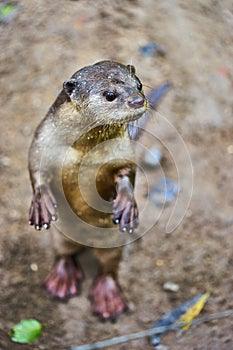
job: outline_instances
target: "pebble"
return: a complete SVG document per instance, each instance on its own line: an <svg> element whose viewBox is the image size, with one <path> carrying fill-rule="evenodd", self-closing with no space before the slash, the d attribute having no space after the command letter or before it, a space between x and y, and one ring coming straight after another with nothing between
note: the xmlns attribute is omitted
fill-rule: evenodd
<svg viewBox="0 0 233 350"><path fill-rule="evenodd" d="M129 302L128 305L128 311L130 312L134 312L136 309L136 307L134 303L133 302Z"/></svg>
<svg viewBox="0 0 233 350"><path fill-rule="evenodd" d="M0 166L5 167L6 167L10 166L11 162L11 159L9 157L2 155L0 155Z"/></svg>
<svg viewBox="0 0 233 350"><path fill-rule="evenodd" d="M164 260L162 259L157 259L156 262L156 266L158 266L159 267L164 265Z"/></svg>
<svg viewBox="0 0 233 350"><path fill-rule="evenodd" d="M155 53L159 53L162 57L163 56L166 54L166 49L161 46L153 42L150 42L145 45L141 47L140 46L140 51L143 56L146 57L153 57Z"/></svg>
<svg viewBox="0 0 233 350"><path fill-rule="evenodd" d="M31 265L30 263L30 268L33 272L37 272L38 270L38 265L36 263L32 263Z"/></svg>
<svg viewBox="0 0 233 350"><path fill-rule="evenodd" d="M45 350L47 348L43 345L39 345L38 348L41 350Z"/></svg>
<svg viewBox="0 0 233 350"><path fill-rule="evenodd" d="M156 346L155 349L158 350L167 350L171 349L167 346L162 344L160 344Z"/></svg>
<svg viewBox="0 0 233 350"><path fill-rule="evenodd" d="M149 148L145 154L144 157L144 164L152 168L159 166L162 158L162 154L160 150L155 146L154 146L150 148Z"/></svg>
<svg viewBox="0 0 233 350"><path fill-rule="evenodd" d="M233 145L232 144L227 147L227 151L229 154L233 154Z"/></svg>
<svg viewBox="0 0 233 350"><path fill-rule="evenodd" d="M176 197L179 191L179 184L165 177L166 178L162 177L152 189L149 194L149 197L154 205L160 207L173 201Z"/></svg>
<svg viewBox="0 0 233 350"><path fill-rule="evenodd" d="M166 282L165 284L164 282L163 288L164 290L174 292L178 292L180 288L181 287L177 284L172 282Z"/></svg>

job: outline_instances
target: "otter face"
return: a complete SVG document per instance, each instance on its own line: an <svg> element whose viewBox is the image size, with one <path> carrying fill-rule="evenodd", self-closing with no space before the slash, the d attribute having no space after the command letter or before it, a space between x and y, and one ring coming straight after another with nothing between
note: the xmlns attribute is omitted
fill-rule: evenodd
<svg viewBox="0 0 233 350"><path fill-rule="evenodd" d="M64 90L70 98L73 104L75 104L79 111L92 119L102 123L122 123L135 120L142 116L148 107L148 102L146 99L142 90L142 85L135 73L135 68L130 65L126 66L112 61L102 61L90 66L86 67L75 73L72 78L64 83Z"/></svg>

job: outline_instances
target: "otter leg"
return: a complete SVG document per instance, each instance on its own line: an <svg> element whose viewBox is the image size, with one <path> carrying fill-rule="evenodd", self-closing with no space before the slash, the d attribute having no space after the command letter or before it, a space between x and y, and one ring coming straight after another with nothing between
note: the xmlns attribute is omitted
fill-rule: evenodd
<svg viewBox="0 0 233 350"><path fill-rule="evenodd" d="M84 274L77 258L77 254L83 250L83 246L76 244L64 238L60 233L56 232L53 227L53 238L55 249L56 255L54 264L50 272L46 278L44 282L44 286L47 290L53 297L58 298L64 300L70 297L80 294L81 290L81 283L84 277Z"/></svg>
<svg viewBox="0 0 233 350"><path fill-rule="evenodd" d="M93 313L98 315L102 320L108 320L115 321L120 314L127 310L127 305L125 300L122 294L121 289L118 283L117 278L117 273L122 254L122 248L115 248L113 249L93 249L94 253L97 257L100 263L100 269L99 274L95 281L93 285L89 296L91 301Z"/></svg>

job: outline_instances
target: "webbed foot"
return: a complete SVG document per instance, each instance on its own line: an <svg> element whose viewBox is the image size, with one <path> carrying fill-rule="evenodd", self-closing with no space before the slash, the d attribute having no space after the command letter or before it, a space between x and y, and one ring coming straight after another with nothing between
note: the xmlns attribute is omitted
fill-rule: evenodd
<svg viewBox="0 0 233 350"><path fill-rule="evenodd" d="M83 280L84 276L83 272L78 262L74 255L70 256L60 257L55 263L51 271L47 277L44 283L45 288L49 291L52 296L64 300L75 295L80 294L81 290L81 281Z"/></svg>
<svg viewBox="0 0 233 350"><path fill-rule="evenodd" d="M98 277L93 286L90 294L90 298L92 306L93 313L99 316L101 320L107 320L116 321L120 314L127 310L127 305L124 299L120 289L117 283L113 277L109 275L103 276Z"/></svg>

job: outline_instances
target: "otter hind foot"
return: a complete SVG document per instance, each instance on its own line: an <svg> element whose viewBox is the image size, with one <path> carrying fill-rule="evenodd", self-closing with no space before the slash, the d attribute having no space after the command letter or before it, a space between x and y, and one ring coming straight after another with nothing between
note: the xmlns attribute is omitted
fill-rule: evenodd
<svg viewBox="0 0 233 350"><path fill-rule="evenodd" d="M114 278L109 275L103 276L98 277L93 286L89 297L91 301L93 313L99 316L102 321L109 320L113 322L116 321L120 314L127 310L127 305L125 301L118 285Z"/></svg>
<svg viewBox="0 0 233 350"><path fill-rule="evenodd" d="M53 297L58 298L62 300L65 300L72 296L79 295L81 291L81 283L84 277L83 271L82 270L74 255L70 256L60 257L55 263L51 271L48 275L44 282L44 286L47 290Z"/></svg>

